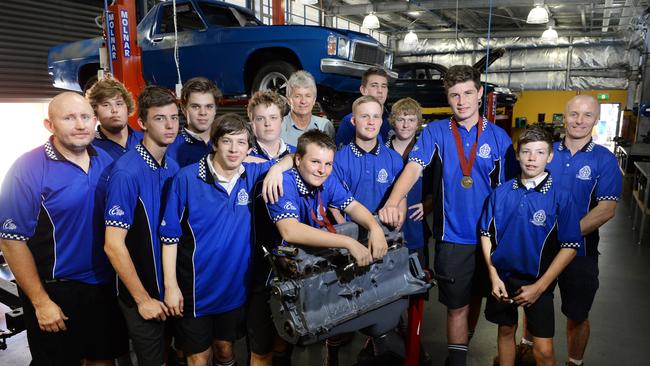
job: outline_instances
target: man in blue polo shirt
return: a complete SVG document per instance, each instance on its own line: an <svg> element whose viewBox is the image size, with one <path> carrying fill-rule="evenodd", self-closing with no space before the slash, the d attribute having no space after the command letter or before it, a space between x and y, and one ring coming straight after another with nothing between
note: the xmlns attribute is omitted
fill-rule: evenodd
<svg viewBox="0 0 650 366"><path fill-rule="evenodd" d="M129 150L135 147L143 137L142 132L133 130L128 124L128 118L134 111L134 102L131 94L122 83L114 79L104 79L96 82L86 93L86 98L91 105L99 121L93 142L93 145L104 150L115 160L116 160Z"/></svg>
<svg viewBox="0 0 650 366"><path fill-rule="evenodd" d="M114 273L102 249L104 236L101 221L108 174L112 160L107 153L91 146L96 119L90 105L81 95L67 92L55 96L49 105L45 126L53 135L44 145L23 155L15 162L4 181L0 198L0 248L18 284L33 365L78 365L83 362L87 365L112 365L115 358L127 352L128 346L123 318L118 309L112 284Z"/></svg>
<svg viewBox="0 0 650 366"><path fill-rule="evenodd" d="M274 91L267 90L256 92L250 99L247 108L248 117L252 126L252 130L255 136L255 142L249 155L257 157L266 160L276 159L295 152L295 146L289 145L281 138L282 120L282 114L286 107L285 99Z"/></svg>
<svg viewBox="0 0 650 366"><path fill-rule="evenodd" d="M589 338L590 326L588 315L595 298L599 285L598 276L598 245L599 241L598 228L614 217L617 203L621 196L622 180L615 156L608 150L592 141L592 131L599 119L599 103L594 97L586 95L577 95L567 102L564 113L564 121L566 132L564 140L554 144L554 158L547 167L560 187L570 192L577 205L581 217L580 224L582 236L581 244L585 249L586 255L574 259L560 276L558 284L561 295L563 313L567 318L567 347L569 359L567 365L581 365ZM520 346L522 354L530 348L531 341L525 333Z"/></svg>
<svg viewBox="0 0 650 366"><path fill-rule="evenodd" d="M388 93L388 75L384 69L372 67L366 70L362 76L361 85L359 89L362 96L371 96L376 98L382 106L383 115L382 122L380 126L379 139L382 143L389 139L391 127L388 118L388 113L384 107ZM352 113L343 117L336 132L336 144L339 149L355 140L355 126L351 123Z"/></svg>
<svg viewBox="0 0 650 366"><path fill-rule="evenodd" d="M267 204L269 214L284 241L293 244L316 247L343 248L348 250L359 266L369 265L373 259L380 259L386 254L387 244L382 230L368 210L356 200L337 178L327 179L331 174L336 147L333 141L322 132L313 130L305 133L299 138L295 159L295 169L284 173L283 182L284 195L275 202ZM336 234L333 227L326 214L327 207L334 207L344 212L362 227L368 230L368 247L347 236ZM326 365L337 365L338 344L328 341ZM398 316L393 319L383 319L377 321L381 323L378 329L391 330L397 325ZM384 349L385 339L374 338L377 351ZM316 228L327 228L326 232Z"/></svg>
<svg viewBox="0 0 650 366"><path fill-rule="evenodd" d="M178 109L174 95L166 89L155 86L147 86L138 97L138 121L144 132L143 141L117 161L111 173L106 200L106 211L104 215L106 228L105 250L118 276L118 301L124 315L139 363L146 365L160 365L164 363L164 321L170 312L163 302L163 285L160 242L157 234L163 202L162 198L179 166L172 160L165 157L166 149L175 139L178 129Z"/></svg>
<svg viewBox="0 0 650 366"><path fill-rule="evenodd" d="M444 83L449 103L454 115L450 119L429 123L424 129L409 156L409 162L396 183L386 205L380 211L381 220L393 226L402 225L405 214L397 208L400 201L407 194L418 179L423 169L437 159L442 167L442 201L433 206L442 212L435 213L443 222L435 233L436 242L434 268L437 274L453 278L454 282L439 281L439 301L447 306L448 361L450 366L465 365L469 338L479 316L482 296L487 289L487 276L474 268L484 268L484 261L476 253L479 240L477 227L480 214L486 199L493 189L505 180L506 155L513 154L511 141L505 131L479 115L479 101L483 93L479 71L469 66L458 65L450 68L445 76Z"/></svg>
<svg viewBox="0 0 650 366"><path fill-rule="evenodd" d="M376 213L382 206L387 198L389 190L403 168L403 162L401 156L394 151L383 146L377 139L382 123L382 106L378 100L369 95L360 97L354 101L352 122L356 131L354 140L339 150L335 156L334 173L355 198L360 203L366 207L370 212ZM338 223L346 221L337 209L331 209ZM402 204L406 206L406 201L402 199Z"/></svg>
<svg viewBox="0 0 650 366"><path fill-rule="evenodd" d="M492 285L491 295L487 301L485 314L488 320L498 325L498 348L500 365L509 366L515 364L515 338L518 306L524 307L529 332L533 334L536 364L541 366L556 365L553 347L554 318L553 292L557 277L581 249L580 218L569 190L564 190L554 176L544 169L553 156L551 135L540 126L533 126L520 135L517 149L521 172L520 176L496 188L491 194L484 208L480 224L482 251L486 261Z"/></svg>
<svg viewBox="0 0 650 366"><path fill-rule="evenodd" d="M210 138L210 129L215 120L218 104L222 97L222 93L214 83L208 79L203 77L196 77L187 81L184 85L181 92L181 108L187 120L187 126L180 131L175 141L168 149L168 155L182 167L195 163L211 151Z"/></svg>
<svg viewBox="0 0 650 366"><path fill-rule="evenodd" d="M188 357L188 365L207 365L214 353L215 365L234 365L233 342L243 335L244 310L248 289L249 265L251 257L251 207L256 183L269 171L269 175L281 176L282 170L288 170L292 165L291 157L287 157L271 168L275 160L259 164L243 163L253 143L253 136L250 124L236 114L226 114L218 119L211 135L211 141L214 151L196 163L182 169L177 175L167 196L167 203L159 233L163 245L163 268L166 293L165 301L172 315L183 317L176 322L179 345Z"/></svg>

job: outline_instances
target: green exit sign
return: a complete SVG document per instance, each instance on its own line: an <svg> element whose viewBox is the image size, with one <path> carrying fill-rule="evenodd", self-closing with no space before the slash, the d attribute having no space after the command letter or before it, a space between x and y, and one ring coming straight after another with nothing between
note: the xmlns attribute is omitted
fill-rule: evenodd
<svg viewBox="0 0 650 366"><path fill-rule="evenodd" d="M598 94L597 97L598 100L608 100L609 98L609 94L607 93L600 93L602 94Z"/></svg>

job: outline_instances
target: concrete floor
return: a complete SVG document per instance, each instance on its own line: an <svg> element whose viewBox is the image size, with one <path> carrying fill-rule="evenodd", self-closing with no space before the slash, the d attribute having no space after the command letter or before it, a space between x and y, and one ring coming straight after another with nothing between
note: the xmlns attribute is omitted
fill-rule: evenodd
<svg viewBox="0 0 650 366"><path fill-rule="evenodd" d="M590 366L610 365L625 366L650 366L650 353L647 348L650 343L650 260L650 233L646 232L644 240L638 245L637 233L632 233L629 205L625 203L619 205L616 217L601 229L600 288L590 316L592 327L591 337L584 363ZM445 308L436 301L437 292L434 288L431 295L432 300L425 305L425 317L422 331L424 347L433 358L432 366L442 366L446 357ZM477 331L471 343L468 358L468 366L490 366L496 351L496 327L481 317ZM8 349L0 352L0 365L20 366L29 364L30 358L24 333L8 340ZM556 335L555 342L558 364L563 365L567 357L564 319L559 310L559 294L556 289ZM294 350L294 365L322 365L322 345L298 347ZM366 339L357 333L352 342L343 348L341 356L342 366L355 364L357 353ZM237 345L239 366L246 365L243 341ZM0 329L4 324L4 318L0 316Z"/></svg>

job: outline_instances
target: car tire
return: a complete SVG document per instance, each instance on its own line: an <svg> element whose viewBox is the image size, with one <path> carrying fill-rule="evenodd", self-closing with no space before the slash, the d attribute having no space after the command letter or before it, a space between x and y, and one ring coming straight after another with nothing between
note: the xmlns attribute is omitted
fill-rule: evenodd
<svg viewBox="0 0 650 366"><path fill-rule="evenodd" d="M286 88L287 82L292 73L298 70L294 65L285 61L272 61L261 68L256 74L253 80L252 87L252 94L260 90L272 90L276 91L286 97Z"/></svg>

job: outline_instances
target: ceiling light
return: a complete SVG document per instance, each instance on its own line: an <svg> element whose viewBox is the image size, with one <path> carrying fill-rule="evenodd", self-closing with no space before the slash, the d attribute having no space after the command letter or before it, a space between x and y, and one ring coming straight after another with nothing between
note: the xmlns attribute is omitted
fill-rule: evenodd
<svg viewBox="0 0 650 366"><path fill-rule="evenodd" d="M406 13L410 16L414 17L418 17L422 14L421 13L420 11L409 11Z"/></svg>
<svg viewBox="0 0 650 366"><path fill-rule="evenodd" d="M380 25L379 20L376 15L372 12L366 16L365 17L362 24L362 27L369 29L376 29L380 28Z"/></svg>
<svg viewBox="0 0 650 366"><path fill-rule="evenodd" d="M548 22L549 18L548 13L544 7L540 5L536 5L529 13L526 22L529 24L544 24Z"/></svg>
<svg viewBox="0 0 650 366"><path fill-rule="evenodd" d="M548 29L544 31L541 37L541 40L549 42L556 42L558 39L558 34L556 30L555 30L551 27L548 28Z"/></svg>
<svg viewBox="0 0 650 366"><path fill-rule="evenodd" d="M314 5L318 3L318 0L300 0L299 2L303 5Z"/></svg>
<svg viewBox="0 0 650 366"><path fill-rule="evenodd" d="M404 36L404 42L405 46L410 46L412 47L417 45L418 43L418 37L416 33L415 34L412 30Z"/></svg>

